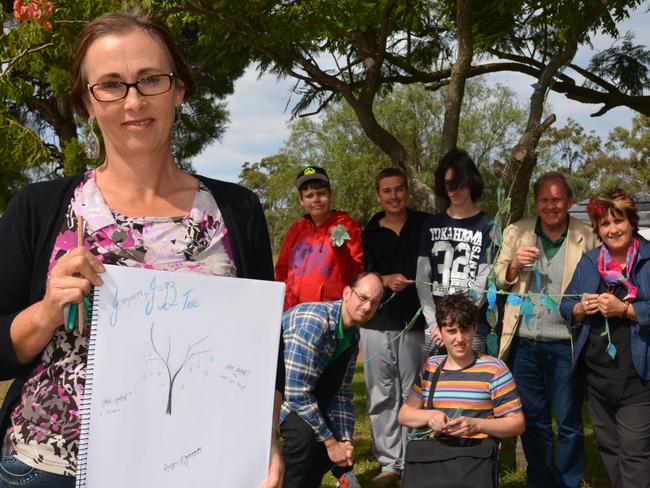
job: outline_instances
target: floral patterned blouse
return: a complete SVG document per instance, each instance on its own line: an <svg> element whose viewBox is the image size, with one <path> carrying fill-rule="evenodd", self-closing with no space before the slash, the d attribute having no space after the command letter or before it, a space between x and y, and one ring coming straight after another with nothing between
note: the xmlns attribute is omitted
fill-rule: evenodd
<svg viewBox="0 0 650 488"><path fill-rule="evenodd" d="M210 191L200 182L189 214L181 217L128 217L110 210L96 184L94 171L89 171L76 189L55 242L49 265L50 271L58 259L77 246L77 215L85 219L84 246L104 263L109 264L164 270L194 272L222 276L236 276L236 269L227 231L218 207ZM21 400L11 414L11 423L4 445L10 444L16 457L24 463L48 472L71 476L75 476L80 423L79 407L84 387L89 329L69 333L59 326L21 392Z"/></svg>

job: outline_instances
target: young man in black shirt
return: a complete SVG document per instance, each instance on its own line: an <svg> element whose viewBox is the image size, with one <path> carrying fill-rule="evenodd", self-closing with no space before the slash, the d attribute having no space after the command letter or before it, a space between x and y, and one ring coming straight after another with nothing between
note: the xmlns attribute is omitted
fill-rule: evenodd
<svg viewBox="0 0 650 488"><path fill-rule="evenodd" d="M398 486L402 471L407 429L398 424L397 415L423 362L424 321L421 316L408 332L402 332L420 306L414 283L421 229L420 225L429 215L425 213L413 211L406 207L408 196L408 182L405 174L397 168L386 168L379 173L375 182L378 201L384 209L372 217L362 234L366 270L380 274L386 291L384 306L377 312L376 316L361 329L361 346L366 363L364 368L367 392L367 406L372 429L373 449L383 471L372 481L373 488Z"/></svg>

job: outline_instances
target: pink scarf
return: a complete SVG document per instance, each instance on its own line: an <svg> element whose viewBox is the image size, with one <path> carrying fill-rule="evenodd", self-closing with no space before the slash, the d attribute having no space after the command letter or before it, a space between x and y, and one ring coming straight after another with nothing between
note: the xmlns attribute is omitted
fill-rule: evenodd
<svg viewBox="0 0 650 488"><path fill-rule="evenodd" d="M637 298L638 287L633 284L629 278L636 260L638 256L640 243L638 237L635 237L628 248L626 258L626 272L627 276L624 275L621 264L612 256L604 243L600 245L600 250L598 258L598 270L601 277L608 288L614 287L616 285L621 284L628 290L624 300L633 301Z"/></svg>

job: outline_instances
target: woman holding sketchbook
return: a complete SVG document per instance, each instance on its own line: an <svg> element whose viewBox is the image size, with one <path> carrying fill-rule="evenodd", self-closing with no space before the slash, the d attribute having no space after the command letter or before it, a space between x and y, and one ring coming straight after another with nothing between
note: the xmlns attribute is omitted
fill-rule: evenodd
<svg viewBox="0 0 650 488"><path fill-rule="evenodd" d="M1 455L0 486L73 487L79 437L79 402L84 387L88 332L69 305L75 302L83 312L83 301L93 286L101 285L104 264L274 280L268 233L261 207L255 195L239 186L188 174L177 167L172 156L171 135L176 111L195 89L190 72L166 27L159 20L136 13L107 14L87 24L81 33L73 63L72 106L81 117L88 118L90 132L86 138L86 153L91 159L100 157L99 129L103 137L103 164L80 175L27 186L11 201L0 223L0 379L15 379L3 406L0 429ZM274 445L266 488L281 485L282 463ZM284 371L280 360L276 392L277 405L283 388Z"/></svg>

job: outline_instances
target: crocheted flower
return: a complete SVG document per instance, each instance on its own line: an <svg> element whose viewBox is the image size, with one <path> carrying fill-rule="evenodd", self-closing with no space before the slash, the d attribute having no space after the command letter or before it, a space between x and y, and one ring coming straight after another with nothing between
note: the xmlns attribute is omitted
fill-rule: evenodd
<svg viewBox="0 0 650 488"><path fill-rule="evenodd" d="M336 226L331 228L330 227L331 241L332 245L336 247L342 247L346 241L351 239L351 238L344 225L340 224Z"/></svg>

